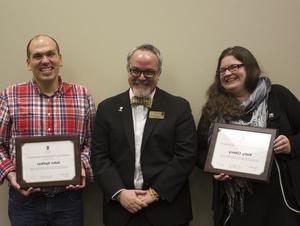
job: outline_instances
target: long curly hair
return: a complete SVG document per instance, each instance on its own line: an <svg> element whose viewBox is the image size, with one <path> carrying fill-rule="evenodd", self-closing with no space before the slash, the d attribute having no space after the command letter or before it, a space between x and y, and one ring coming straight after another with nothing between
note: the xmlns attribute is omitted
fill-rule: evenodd
<svg viewBox="0 0 300 226"><path fill-rule="evenodd" d="M247 49L243 47L239 46L233 46L235 47L230 47L224 50L219 57L214 82L212 83L207 91L207 100L202 110L202 115L206 126L209 126L211 122L215 120L220 113L221 113L224 120L227 121L240 118L243 113L240 108L240 101L234 96L225 90L222 86L220 80L220 65L223 58L227 56L232 56L243 63L246 72L246 76L245 87L251 94L256 87L261 71L256 59L251 52Z"/></svg>

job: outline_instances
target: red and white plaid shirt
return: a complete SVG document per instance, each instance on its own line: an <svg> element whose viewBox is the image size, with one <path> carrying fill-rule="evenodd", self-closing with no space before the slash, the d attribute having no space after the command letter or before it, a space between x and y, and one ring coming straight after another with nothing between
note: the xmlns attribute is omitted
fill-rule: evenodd
<svg viewBox="0 0 300 226"><path fill-rule="evenodd" d="M38 87L34 81L11 86L5 89L2 93L0 99L0 184L5 179L8 173L15 170L16 157L15 154L15 138L22 136L36 136L59 135L79 135L80 141L81 160L85 168L87 177L91 181L93 177L90 161L90 151L91 131L95 115L95 105L90 95L83 86L63 82L59 77L60 82L60 86L53 96L48 96L40 92ZM62 188L57 188L43 189L48 192L58 192L64 189Z"/></svg>

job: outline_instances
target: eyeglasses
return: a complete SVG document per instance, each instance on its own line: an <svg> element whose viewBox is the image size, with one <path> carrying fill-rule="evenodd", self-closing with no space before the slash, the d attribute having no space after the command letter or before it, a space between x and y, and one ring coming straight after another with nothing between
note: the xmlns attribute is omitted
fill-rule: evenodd
<svg viewBox="0 0 300 226"><path fill-rule="evenodd" d="M243 65L244 64L234 64L230 65L228 67L220 68L219 73L222 77L223 74L224 76L227 70L231 72L231 73L234 72L238 71Z"/></svg>
<svg viewBox="0 0 300 226"><path fill-rule="evenodd" d="M131 68L130 67L129 72L133 77L137 78L141 76L141 74L143 74L145 78L153 78L157 73L157 71L150 69L146 70L142 70L138 68Z"/></svg>

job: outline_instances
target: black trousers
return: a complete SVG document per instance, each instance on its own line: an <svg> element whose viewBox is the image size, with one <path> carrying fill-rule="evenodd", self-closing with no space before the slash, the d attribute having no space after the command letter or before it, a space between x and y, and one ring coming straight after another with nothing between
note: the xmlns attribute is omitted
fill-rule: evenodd
<svg viewBox="0 0 300 226"><path fill-rule="evenodd" d="M158 226L156 225L152 225L145 216L144 213L144 211L140 211L133 215L127 223L126 226ZM184 223L186 224L171 225L174 226L189 226L189 223ZM159 225L162 226L164 225Z"/></svg>

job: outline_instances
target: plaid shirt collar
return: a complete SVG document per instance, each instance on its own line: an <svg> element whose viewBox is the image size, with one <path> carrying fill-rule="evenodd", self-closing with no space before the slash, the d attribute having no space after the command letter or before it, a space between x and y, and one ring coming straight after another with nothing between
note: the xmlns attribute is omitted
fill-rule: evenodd
<svg viewBox="0 0 300 226"><path fill-rule="evenodd" d="M67 91L67 87L65 87L63 82L62 81L61 76L58 77L59 85L57 89L53 95L54 96L64 95ZM39 87L37 83L33 78L31 81L31 84L34 88L37 93L41 95L45 95L45 94L41 92Z"/></svg>

